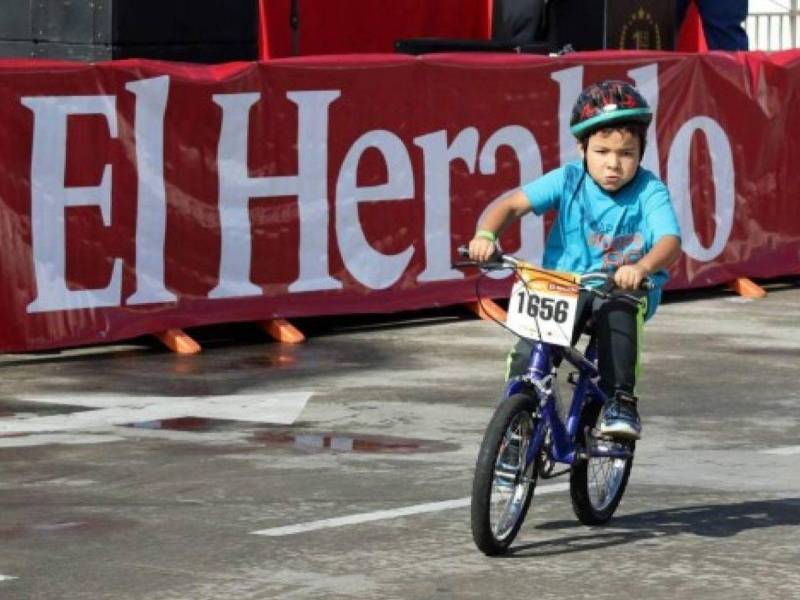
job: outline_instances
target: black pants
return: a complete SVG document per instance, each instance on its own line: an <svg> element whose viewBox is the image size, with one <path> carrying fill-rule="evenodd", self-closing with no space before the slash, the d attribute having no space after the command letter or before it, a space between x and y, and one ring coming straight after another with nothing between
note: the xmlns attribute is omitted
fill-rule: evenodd
<svg viewBox="0 0 800 600"><path fill-rule="evenodd" d="M598 366L600 374L600 389L610 397L617 389L633 394L638 374L640 334L645 312L644 299L641 306L637 307L618 299L602 299L588 292L582 291L579 296L576 321L572 341L574 345L591 320L590 330L598 345ZM509 355L507 378L523 375L526 370L533 343L525 339L519 339ZM633 295L644 297L644 292L634 292Z"/></svg>

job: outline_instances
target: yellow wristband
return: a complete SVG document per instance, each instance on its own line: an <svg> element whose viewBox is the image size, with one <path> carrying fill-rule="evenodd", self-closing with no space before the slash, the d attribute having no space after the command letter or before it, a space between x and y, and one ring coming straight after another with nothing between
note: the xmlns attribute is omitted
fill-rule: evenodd
<svg viewBox="0 0 800 600"><path fill-rule="evenodd" d="M475 234L475 238L481 238L486 239L494 243L497 241L497 236L494 232L487 230L478 230Z"/></svg>

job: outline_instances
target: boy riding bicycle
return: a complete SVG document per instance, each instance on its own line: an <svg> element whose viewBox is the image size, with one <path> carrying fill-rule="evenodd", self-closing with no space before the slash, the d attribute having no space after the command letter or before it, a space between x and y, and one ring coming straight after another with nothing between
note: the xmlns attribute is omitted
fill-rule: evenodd
<svg viewBox="0 0 800 600"><path fill-rule="evenodd" d="M642 432L634 394L642 323L654 314L661 297L661 289L668 279L666 268L680 256L680 231L666 186L652 173L639 165L644 154L647 129L652 119L652 109L634 87L622 81L605 81L588 87L578 96L569 122L583 160L567 164L548 173L508 195L487 212L469 246L470 259L486 262L495 251L497 239L510 224L531 211L539 216L551 209L558 211L547 240L543 260L543 268L582 274L594 271L613 272L616 287L626 290L637 290L643 300L638 308L612 298L602 299L585 291L580 294L573 343L577 340L590 317L593 322L598 349L598 365L601 389L610 399L603 408L599 433L617 438L638 439ZM510 352L508 378L523 375L532 344L522 338ZM645 277L651 280L653 289L647 293L638 290Z"/></svg>

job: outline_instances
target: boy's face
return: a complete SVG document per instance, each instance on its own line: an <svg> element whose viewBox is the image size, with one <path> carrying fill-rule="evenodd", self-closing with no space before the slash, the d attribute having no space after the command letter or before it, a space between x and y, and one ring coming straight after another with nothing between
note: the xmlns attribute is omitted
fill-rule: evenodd
<svg viewBox="0 0 800 600"><path fill-rule="evenodd" d="M620 129L605 129L592 134L588 141L586 151L580 143L579 150L582 157L586 159L587 168L590 175L604 190L611 192L617 191L633 179L636 173L640 160L640 140L636 135L628 131Z"/></svg>

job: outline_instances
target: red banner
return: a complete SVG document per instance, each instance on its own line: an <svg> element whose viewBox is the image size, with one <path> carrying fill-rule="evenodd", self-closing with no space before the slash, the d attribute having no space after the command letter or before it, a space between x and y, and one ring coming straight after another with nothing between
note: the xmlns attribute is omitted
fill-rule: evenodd
<svg viewBox="0 0 800 600"><path fill-rule="evenodd" d="M206 67L134 61L89 65L32 61L0 62L0 113L4 118L4 135L0 137L0 303L3 307L0 351L32 350L123 339L176 327L292 316L393 311L464 302L475 297L475 276L451 268L457 246L470 238L481 213L502 193L577 156L567 124L572 103L585 83L611 77L635 82L657 111L643 163L667 181L682 226L684 255L673 270L673 288L715 285L743 276L770 277L800 272L800 221L794 190L799 189L798 146L786 132L800 131L798 52L691 55L617 52L556 58L497 55L433 55L423 58L387 55L299 59ZM547 223L530 214L503 239L505 248L534 260L541 256ZM509 279L488 282L487 291L498 296L509 289Z"/></svg>

